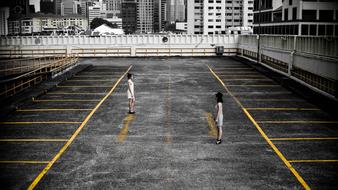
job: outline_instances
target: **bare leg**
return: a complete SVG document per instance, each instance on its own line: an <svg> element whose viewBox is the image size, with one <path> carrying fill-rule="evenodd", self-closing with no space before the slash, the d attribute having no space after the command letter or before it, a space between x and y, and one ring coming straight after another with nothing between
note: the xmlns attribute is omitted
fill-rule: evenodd
<svg viewBox="0 0 338 190"><path fill-rule="evenodd" d="M129 105L128 103L129 107L129 112L133 111L132 110L132 99L129 99Z"/></svg>
<svg viewBox="0 0 338 190"><path fill-rule="evenodd" d="M221 140L222 138L222 127L224 126L220 126L219 128L218 126L218 140Z"/></svg>
<svg viewBox="0 0 338 190"><path fill-rule="evenodd" d="M131 111L134 112L135 112L135 99L132 99L131 104Z"/></svg>

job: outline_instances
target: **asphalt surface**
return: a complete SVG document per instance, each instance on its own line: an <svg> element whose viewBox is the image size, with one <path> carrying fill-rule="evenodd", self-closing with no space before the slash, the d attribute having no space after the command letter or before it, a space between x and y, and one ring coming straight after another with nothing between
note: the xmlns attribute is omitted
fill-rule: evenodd
<svg viewBox="0 0 338 190"><path fill-rule="evenodd" d="M338 120L250 66L229 58L176 58L103 58L81 59L81 64L91 65L34 100L26 103L16 111L1 119L0 128L0 189L25 189L36 181L36 189L302 189L307 185L313 189L337 189L336 180L338 176ZM224 115L223 142L220 146L215 144L215 127L212 122L216 102L214 94L219 91L224 93ZM132 65L130 72L135 74L136 115L128 115L126 76L119 84L118 80L126 71ZM117 87L105 100L105 95L111 90L115 83ZM284 162L290 164L295 169L293 173ZM208 69L209 64L215 75ZM219 79L225 84L226 88L222 86Z"/></svg>

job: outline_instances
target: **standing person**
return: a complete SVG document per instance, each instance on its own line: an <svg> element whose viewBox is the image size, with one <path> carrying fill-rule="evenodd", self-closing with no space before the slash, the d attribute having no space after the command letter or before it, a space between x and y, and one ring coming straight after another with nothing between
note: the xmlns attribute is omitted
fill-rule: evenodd
<svg viewBox="0 0 338 190"><path fill-rule="evenodd" d="M135 98L134 89L133 74L129 73L127 74L128 82L128 91L127 91L129 103L129 114L134 114L135 112Z"/></svg>
<svg viewBox="0 0 338 190"><path fill-rule="evenodd" d="M217 138L216 140L216 144L221 144L222 140L222 135L223 119L223 108L222 110L223 98L222 99L223 94L219 92L215 94L216 98L216 103L217 101L216 108L216 114L215 121L217 126L218 132Z"/></svg>

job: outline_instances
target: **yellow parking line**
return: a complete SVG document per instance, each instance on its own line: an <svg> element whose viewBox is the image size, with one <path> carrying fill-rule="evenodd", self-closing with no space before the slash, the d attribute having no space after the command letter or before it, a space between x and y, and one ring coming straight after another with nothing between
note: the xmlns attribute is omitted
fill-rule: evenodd
<svg viewBox="0 0 338 190"><path fill-rule="evenodd" d="M327 163L338 162L338 160L289 160L290 163Z"/></svg>
<svg viewBox="0 0 338 190"><path fill-rule="evenodd" d="M57 111L90 111L93 109L72 109L74 108L70 109L62 109L54 108L50 108L48 109L19 109L15 111L20 112L42 112Z"/></svg>
<svg viewBox="0 0 338 190"><path fill-rule="evenodd" d="M71 79L66 81L70 82L112 82L112 80L77 80L76 80Z"/></svg>
<svg viewBox="0 0 338 190"><path fill-rule="evenodd" d="M118 79L114 85L110 90L95 107L87 116L85 119L71 137L60 150L46 166L38 175L33 181L28 188L28 190L33 190L43 177L49 170L54 164L62 155L68 148L72 143L74 140L78 135L83 128L91 118L94 114L109 96L113 93L117 86L124 77L129 71L132 67L131 65L124 74Z"/></svg>
<svg viewBox="0 0 338 190"><path fill-rule="evenodd" d="M51 100L40 100L42 99L36 100L34 98L33 102L96 102L101 101L96 99L91 100L77 99L67 99L59 100L61 99Z"/></svg>
<svg viewBox="0 0 338 190"><path fill-rule="evenodd" d="M272 110L273 111L320 111L320 109L314 108L283 108L271 107L269 108L245 108L248 110L252 110L263 111L267 110L268 111Z"/></svg>
<svg viewBox="0 0 338 190"><path fill-rule="evenodd" d="M226 86L235 87L243 87L241 86L246 87L282 87L279 85L273 85L275 84L271 85L252 85L248 84L250 85L246 84L243 84L239 85L228 85Z"/></svg>
<svg viewBox="0 0 338 190"><path fill-rule="evenodd" d="M129 115L127 116L123 119L123 127L120 131L117 137L118 141L120 142L124 142L127 136L130 122L134 120L135 118L135 116L131 114L127 114Z"/></svg>
<svg viewBox="0 0 338 190"><path fill-rule="evenodd" d="M270 140L275 141L304 141L319 140L338 140L338 137L316 137L312 138L270 138Z"/></svg>
<svg viewBox="0 0 338 190"><path fill-rule="evenodd" d="M316 120L318 121L303 121L297 120L293 121L287 120L276 120L274 121L257 121L257 123L270 124L299 124L303 123L314 124L337 124L338 122L338 121L322 121Z"/></svg>
<svg viewBox="0 0 338 190"><path fill-rule="evenodd" d="M90 75L82 76L76 75L72 77L75 78L108 78L106 76L94 75ZM113 75L112 77L114 77Z"/></svg>
<svg viewBox="0 0 338 190"><path fill-rule="evenodd" d="M0 122L1 125L21 125L38 124L81 124L82 122L65 121L40 121L42 122L26 121L18 122L12 121L8 121L6 122Z"/></svg>
<svg viewBox="0 0 338 190"><path fill-rule="evenodd" d="M268 137L258 123L245 108L241 103L232 93L223 82L212 69L211 69L209 65L208 67L210 71L214 76L222 85L224 88L228 93L237 103L242 109L243 111L250 120L254 125L261 135L270 146L275 152L277 155L282 161L286 166L293 174L299 182L304 188L304 189L309 190L311 189L302 177L279 150L274 144Z"/></svg>
<svg viewBox="0 0 338 190"><path fill-rule="evenodd" d="M62 86L64 85L59 85L56 87L63 88L107 88L112 86L108 85L110 86L98 86L92 85L94 86L84 85L73 86L67 85Z"/></svg>
<svg viewBox="0 0 338 190"><path fill-rule="evenodd" d="M0 160L0 164L46 164L50 162L48 161L36 161L22 160L12 161Z"/></svg>
<svg viewBox="0 0 338 190"><path fill-rule="evenodd" d="M205 117L206 116L209 128L209 135L216 138L217 136L217 129L215 125L215 122L211 113L210 112L206 112L208 113L205 113Z"/></svg>
<svg viewBox="0 0 338 190"><path fill-rule="evenodd" d="M239 79L235 78L237 79L226 79L226 81L224 82L231 81L273 81L270 79L261 78L247 79Z"/></svg>
<svg viewBox="0 0 338 190"><path fill-rule="evenodd" d="M68 141L68 139L0 139L0 142L64 142Z"/></svg>
<svg viewBox="0 0 338 190"><path fill-rule="evenodd" d="M106 93L102 93L86 92L51 92L46 94L57 95L103 95Z"/></svg>

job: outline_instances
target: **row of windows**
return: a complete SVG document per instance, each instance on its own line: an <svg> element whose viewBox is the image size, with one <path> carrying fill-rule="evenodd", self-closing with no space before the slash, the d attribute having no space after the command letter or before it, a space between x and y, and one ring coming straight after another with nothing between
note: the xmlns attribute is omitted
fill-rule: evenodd
<svg viewBox="0 0 338 190"><path fill-rule="evenodd" d="M254 33L257 34L271 34L292 35L310 35L317 36L315 35L321 36L325 36L323 35L329 36L338 35L338 25L319 25L309 24L311 25L306 24L302 24L301 29L300 33L299 30L298 25L286 25L268 26L254 27Z"/></svg>

